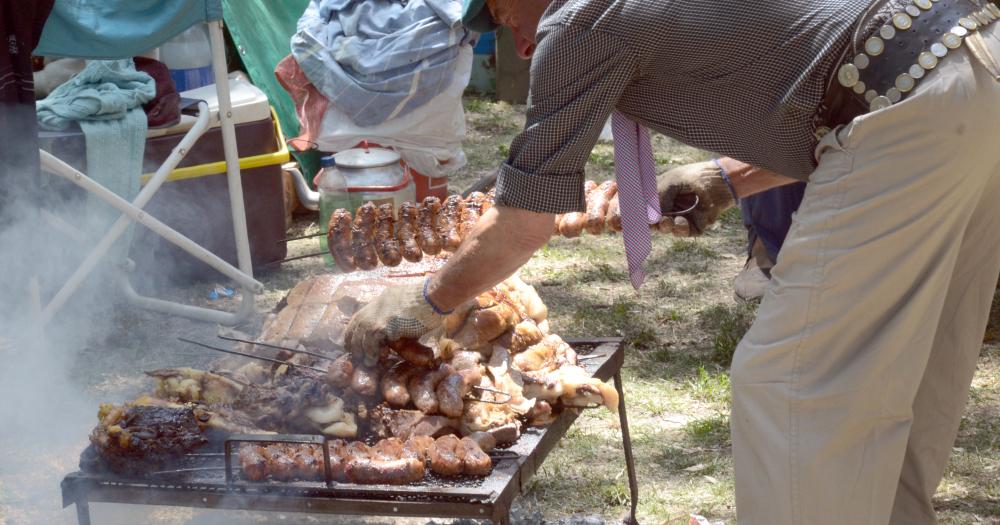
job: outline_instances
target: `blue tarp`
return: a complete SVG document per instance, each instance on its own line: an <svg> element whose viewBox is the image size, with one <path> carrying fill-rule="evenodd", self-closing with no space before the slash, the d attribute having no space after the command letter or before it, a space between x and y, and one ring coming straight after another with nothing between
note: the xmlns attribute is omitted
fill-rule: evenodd
<svg viewBox="0 0 1000 525"><path fill-rule="evenodd" d="M74 57L92 59L111 59L132 57L143 53L162 44L196 23L222 19L221 0L57 0L47 21L39 44L35 51L35 55Z"/></svg>

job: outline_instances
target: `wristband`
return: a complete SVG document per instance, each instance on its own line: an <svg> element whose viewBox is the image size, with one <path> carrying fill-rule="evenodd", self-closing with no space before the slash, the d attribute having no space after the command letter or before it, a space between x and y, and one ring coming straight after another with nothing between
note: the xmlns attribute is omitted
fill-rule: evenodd
<svg viewBox="0 0 1000 525"><path fill-rule="evenodd" d="M449 315L455 311L453 310L447 311L443 311L433 303L428 294L428 288L430 277L424 280L422 295L425 301L431 308L436 314L443 316Z"/></svg>
<svg viewBox="0 0 1000 525"><path fill-rule="evenodd" d="M739 204L740 200L733 185L728 173L722 165L720 159L716 158L711 161L718 167L720 171L720 175L724 181L732 196L735 204Z"/></svg>

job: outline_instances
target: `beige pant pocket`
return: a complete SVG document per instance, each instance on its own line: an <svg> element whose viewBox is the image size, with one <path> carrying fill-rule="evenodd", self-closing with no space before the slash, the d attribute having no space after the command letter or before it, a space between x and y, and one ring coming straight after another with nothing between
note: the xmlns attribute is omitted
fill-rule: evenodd
<svg viewBox="0 0 1000 525"><path fill-rule="evenodd" d="M982 32L978 32L969 35L965 38L965 42L972 55L978 60L994 79L1000 82L1000 53L990 49L986 39L988 37ZM990 37L997 38L995 35Z"/></svg>

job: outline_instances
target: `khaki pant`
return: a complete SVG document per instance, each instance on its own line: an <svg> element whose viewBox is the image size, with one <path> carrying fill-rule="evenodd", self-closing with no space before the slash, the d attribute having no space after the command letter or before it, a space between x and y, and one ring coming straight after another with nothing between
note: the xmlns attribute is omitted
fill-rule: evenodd
<svg viewBox="0 0 1000 525"><path fill-rule="evenodd" d="M757 320L736 350L732 370L734 401L732 420L738 523L745 525L916 525L936 523L931 499L943 475L968 395L1000 267L1000 85L964 46L919 82L917 91L898 105L860 117L846 127L825 137L817 150L819 161L772 274L774 282L762 301ZM1000 22L984 31L985 41L994 56L1000 59Z"/></svg>

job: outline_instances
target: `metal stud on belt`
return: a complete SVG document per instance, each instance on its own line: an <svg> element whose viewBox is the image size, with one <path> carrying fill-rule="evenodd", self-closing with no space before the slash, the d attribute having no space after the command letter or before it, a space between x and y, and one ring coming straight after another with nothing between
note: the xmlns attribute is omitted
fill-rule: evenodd
<svg viewBox="0 0 1000 525"><path fill-rule="evenodd" d="M1000 7L988 0L969 0L977 7L971 13L958 19L956 25L920 52L915 63L894 78L894 82L882 93L877 92L874 86L866 86L862 78L862 71L872 66L885 53L890 42L913 27L915 19L940 5L941 0L912 0L911 4L892 14L889 21L863 43L864 51L855 56L852 61L842 65L837 72L837 80L843 86L864 97L871 111L885 108L900 101L906 93L911 92L928 71L933 70L950 51L960 48L965 37L1000 19Z"/></svg>

